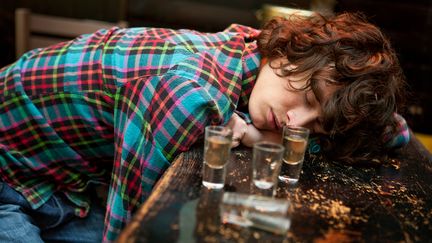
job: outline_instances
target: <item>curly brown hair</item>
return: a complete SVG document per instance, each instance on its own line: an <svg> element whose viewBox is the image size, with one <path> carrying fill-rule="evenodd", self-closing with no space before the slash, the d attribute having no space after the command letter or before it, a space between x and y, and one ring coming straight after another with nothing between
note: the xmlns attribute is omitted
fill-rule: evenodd
<svg viewBox="0 0 432 243"><path fill-rule="evenodd" d="M284 56L289 62L281 65L295 66L297 68L272 67L285 69L284 76L312 71L312 75L308 82L307 88L315 89L316 84L320 79L341 86L325 104L321 104L323 109L323 125L328 134L321 138L324 155L331 159L351 163L376 159L381 160L385 154L386 148L384 138L384 130L389 127L395 127L394 113L402 110L405 98L405 79L395 52L391 46L390 42L376 26L368 22L362 14L344 13L333 16L324 16L316 13L310 17L302 17L276 18L271 20L263 27L258 39L258 47L263 57L267 58L271 61Z"/></svg>

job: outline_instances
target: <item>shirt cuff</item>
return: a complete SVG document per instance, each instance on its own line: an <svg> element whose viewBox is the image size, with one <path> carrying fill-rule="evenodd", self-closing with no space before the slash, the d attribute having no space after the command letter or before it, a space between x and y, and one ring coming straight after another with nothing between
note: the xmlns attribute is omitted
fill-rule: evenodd
<svg viewBox="0 0 432 243"><path fill-rule="evenodd" d="M235 110L235 113L241 117L247 124L251 124L252 122L251 118L249 113L247 113Z"/></svg>
<svg viewBox="0 0 432 243"><path fill-rule="evenodd" d="M410 134L408 125L405 119L400 115L396 113L394 113L394 118L396 121L396 128L394 132L392 128L387 126L384 137L385 146L388 148L397 148L402 147L407 144L410 140Z"/></svg>

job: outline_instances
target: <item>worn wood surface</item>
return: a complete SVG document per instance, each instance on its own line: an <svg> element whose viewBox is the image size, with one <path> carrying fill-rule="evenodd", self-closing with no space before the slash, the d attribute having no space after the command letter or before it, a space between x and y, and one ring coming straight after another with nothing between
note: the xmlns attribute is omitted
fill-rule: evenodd
<svg viewBox="0 0 432 243"><path fill-rule="evenodd" d="M118 242L430 242L432 238L432 176L432 156L416 139L412 139L408 146L397 152L387 165L372 168L346 166L324 161L318 157L311 156L305 159L302 174L296 186L288 187L279 183L277 194L277 198L284 198L292 203L292 223L287 235L277 235L257 229L247 228L229 224L221 224L219 216L219 202L224 191L250 192L251 163L251 150L247 148L233 149L232 160L228 166L226 186L223 191L211 191L201 187L202 153L202 146L198 145L190 151L179 156L157 184L151 196L135 215L132 221L121 234Z"/></svg>

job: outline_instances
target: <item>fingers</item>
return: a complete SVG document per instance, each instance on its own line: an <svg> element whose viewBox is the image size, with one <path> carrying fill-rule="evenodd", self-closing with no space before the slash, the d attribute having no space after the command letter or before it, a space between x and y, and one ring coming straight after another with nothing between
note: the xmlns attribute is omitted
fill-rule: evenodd
<svg viewBox="0 0 432 243"><path fill-rule="evenodd" d="M233 140L231 144L231 148L234 148L239 146L240 145L240 141L242 141L238 138L233 138Z"/></svg>
<svg viewBox="0 0 432 243"><path fill-rule="evenodd" d="M242 140L245 135L247 131L247 123L239 116L235 113L234 113L227 124L226 127L229 127L233 132L233 138L231 147L236 147L240 145Z"/></svg>
<svg viewBox="0 0 432 243"><path fill-rule="evenodd" d="M233 148L238 146L242 143L241 142L247 131L247 127L245 126L240 132L236 132L233 134L233 138L231 147Z"/></svg>

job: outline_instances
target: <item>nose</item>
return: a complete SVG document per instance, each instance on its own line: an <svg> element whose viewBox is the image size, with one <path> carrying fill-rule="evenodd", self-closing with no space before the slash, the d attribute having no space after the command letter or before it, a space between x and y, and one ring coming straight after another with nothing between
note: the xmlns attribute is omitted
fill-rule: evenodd
<svg viewBox="0 0 432 243"><path fill-rule="evenodd" d="M299 109L289 110L287 113L287 125L291 125L298 126L308 127L308 128L313 125L313 123L318 117L319 116L318 111L304 108L297 108Z"/></svg>

